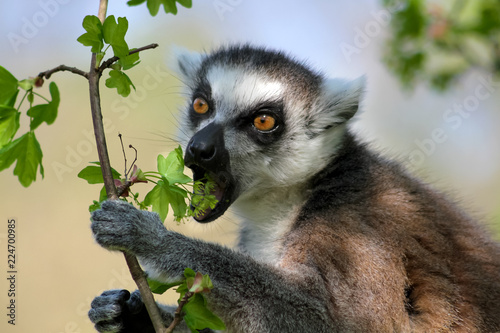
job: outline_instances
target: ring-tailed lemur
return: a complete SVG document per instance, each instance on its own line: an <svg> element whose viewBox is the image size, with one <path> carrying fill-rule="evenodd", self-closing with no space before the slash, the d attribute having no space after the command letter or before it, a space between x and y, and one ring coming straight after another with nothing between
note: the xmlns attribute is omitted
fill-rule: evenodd
<svg viewBox="0 0 500 333"><path fill-rule="evenodd" d="M179 280L186 266L209 275L215 287L207 297L209 307L224 320L230 332L500 332L500 248L483 233L475 222L442 195L407 174L400 166L377 155L355 139L345 125L357 111L364 84L362 79L350 81L328 79L282 53L249 46L233 46L220 49L209 55L182 53L178 56L178 72L190 95L184 114L183 132L191 136L185 150L185 162L198 180L208 172L217 183L214 193L219 200L218 206L198 217L198 222L209 222L219 217L231 206L242 219L238 250L234 250L215 244L193 239L164 228L156 214L140 211L120 201L105 202L92 216L92 229L98 243L107 249L128 251L138 257L150 276L161 281ZM100 332L150 332L152 327L138 294L115 290L106 292L93 301L89 316ZM161 307L166 324L173 318L167 307Z"/></svg>

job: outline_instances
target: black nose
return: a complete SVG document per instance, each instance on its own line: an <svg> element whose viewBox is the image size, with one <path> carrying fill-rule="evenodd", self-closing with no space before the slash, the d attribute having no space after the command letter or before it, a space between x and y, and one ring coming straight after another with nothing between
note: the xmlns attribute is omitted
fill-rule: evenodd
<svg viewBox="0 0 500 333"><path fill-rule="evenodd" d="M185 156L185 162L186 166L196 165L200 166L209 171L215 172L219 171L224 164L228 164L228 154L224 144L224 134L223 127L218 124L211 123L203 128L192 137L187 146Z"/></svg>
<svg viewBox="0 0 500 333"><path fill-rule="evenodd" d="M216 153L216 148L214 140L203 140L199 137L196 136L191 139L187 149L189 154L191 154L193 159L198 162L205 161L210 161L215 157Z"/></svg>

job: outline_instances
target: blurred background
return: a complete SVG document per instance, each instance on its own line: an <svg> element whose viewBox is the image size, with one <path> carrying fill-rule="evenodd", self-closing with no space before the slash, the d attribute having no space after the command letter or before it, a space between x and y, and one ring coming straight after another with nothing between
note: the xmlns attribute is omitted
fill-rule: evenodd
<svg viewBox="0 0 500 333"><path fill-rule="evenodd" d="M491 76L499 71L498 8L498 1L400 1L365 0L351 1L307 1L223 0L195 1L191 10L180 6L177 16L161 12L152 18L145 5L129 8L124 0L110 0L108 15L126 16L130 24L126 39L130 47L139 47L157 41L159 48L141 53L142 64L127 72L137 89L126 99L101 84L102 104L112 165L121 172L123 168L121 147L117 135L121 132L126 146L131 144L138 149L138 164L144 171L155 168L157 154L174 149L178 109L183 103L179 81L169 70L167 65L172 44L203 52L233 42L248 42L286 51L330 76L350 78L366 75L368 83L362 110L353 127L360 137L385 154L401 161L413 172L448 193L500 237L500 77ZM14 217L17 222L17 314L15 326L8 325L6 317L8 281L2 277L0 284L1 332L26 332L31 331L61 333L92 332L93 328L86 315L92 298L107 288L135 289L121 254L109 253L96 245L90 233L88 206L98 195L101 186L88 184L77 177L78 172L97 157L91 124L87 82L83 78L64 72L53 75L60 89L61 103L57 120L51 126L43 124L35 131L44 153L45 180L38 179L28 188L22 187L12 173L13 167L0 173L0 272L7 272L7 220ZM21 80L62 64L88 70L91 50L75 41L84 31L81 25L84 16L97 14L98 1L44 0L19 0L0 3L0 64ZM193 236L233 246L237 222L229 214L213 223L201 226L191 221L179 226L167 217L167 227ZM175 293L159 297L164 302L175 302ZM149 185L138 184L137 192L145 193ZM21 134L27 131L26 119L22 119ZM40 92L49 97L47 82ZM471 6L465 3L484 4Z"/></svg>

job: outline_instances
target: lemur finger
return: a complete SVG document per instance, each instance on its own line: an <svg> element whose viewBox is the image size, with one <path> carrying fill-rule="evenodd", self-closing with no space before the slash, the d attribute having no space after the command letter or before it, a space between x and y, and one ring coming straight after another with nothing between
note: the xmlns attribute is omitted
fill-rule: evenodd
<svg viewBox="0 0 500 333"><path fill-rule="evenodd" d="M122 289L113 289L111 290L107 290L103 292L100 296L112 296L116 298L118 300L126 301L130 299L131 295L131 294L128 290Z"/></svg>
<svg viewBox="0 0 500 333"><path fill-rule="evenodd" d="M121 321L117 322L112 321L108 322L100 322L96 324L94 326L97 331L103 333L117 333L122 331L123 327L123 325Z"/></svg>
<svg viewBox="0 0 500 333"><path fill-rule="evenodd" d="M105 213L107 212L111 212L115 215L124 215L137 214L138 210L132 205L127 202L120 200L106 200L108 201L104 201L101 205L101 209L100 210Z"/></svg>
<svg viewBox="0 0 500 333"><path fill-rule="evenodd" d="M143 307L143 303L142 298L139 291L137 290L130 295L130 299L127 302L128 307L130 311L132 314L136 314L140 312L141 311Z"/></svg>
<svg viewBox="0 0 500 333"><path fill-rule="evenodd" d="M121 315L122 311L122 306L116 303L102 302L102 299L97 300L97 297L92 303L92 308L89 310L88 315L90 319L93 323L96 323L113 320Z"/></svg>
<svg viewBox="0 0 500 333"><path fill-rule="evenodd" d="M88 313L90 320L95 324L99 323L103 326L109 326L113 327L120 323L116 319L122 315L126 302L130 297L130 293L126 290L110 290L104 292L93 300L91 304L91 308Z"/></svg>

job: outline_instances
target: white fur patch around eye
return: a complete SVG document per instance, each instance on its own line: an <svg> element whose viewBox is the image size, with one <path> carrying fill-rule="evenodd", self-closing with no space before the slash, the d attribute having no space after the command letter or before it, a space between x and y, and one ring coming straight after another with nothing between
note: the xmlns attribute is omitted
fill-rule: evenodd
<svg viewBox="0 0 500 333"><path fill-rule="evenodd" d="M282 97L284 92L284 87L282 83L278 81L271 81L259 75L232 68L223 68L219 66L213 68L208 72L207 77L211 87L213 99L222 106L230 106L231 110L218 110L223 112L232 112L235 106L242 108L249 108L261 102L269 100L274 101Z"/></svg>

